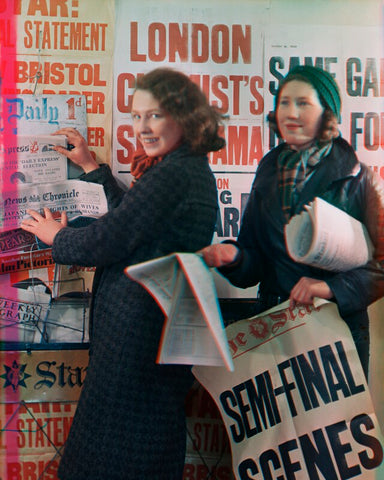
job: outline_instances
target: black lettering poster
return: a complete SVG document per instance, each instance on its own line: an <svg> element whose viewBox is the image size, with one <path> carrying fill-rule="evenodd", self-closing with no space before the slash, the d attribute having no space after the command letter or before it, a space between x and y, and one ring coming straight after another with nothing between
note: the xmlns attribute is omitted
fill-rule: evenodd
<svg viewBox="0 0 384 480"><path fill-rule="evenodd" d="M339 317L336 305L329 302L316 306L300 306L289 310L287 302L261 315L232 324L226 330L235 368L235 372L228 372L224 368L195 366L193 372L214 399L221 413L231 445L234 474L238 480L288 478L299 480L360 478L366 480L380 479L383 472L383 441L367 385L350 332L344 321Z"/></svg>

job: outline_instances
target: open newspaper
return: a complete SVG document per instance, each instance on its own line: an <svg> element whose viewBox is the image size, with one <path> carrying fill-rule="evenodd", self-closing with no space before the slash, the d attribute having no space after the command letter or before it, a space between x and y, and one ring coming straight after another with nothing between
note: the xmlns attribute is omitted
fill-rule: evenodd
<svg viewBox="0 0 384 480"><path fill-rule="evenodd" d="M218 303L214 282L209 269L199 255L191 253L177 253L128 267L124 271L129 277L143 285L155 299L166 317L159 347L157 362L196 365L225 366L229 371L233 371L233 364Z"/></svg>
<svg viewBox="0 0 384 480"><path fill-rule="evenodd" d="M359 221L340 209L320 198L316 197L313 202L306 206L304 211L297 215L293 216L285 228L285 235L288 251L291 257L298 262L333 271L344 271L364 265L372 258L373 246L365 226Z"/></svg>
<svg viewBox="0 0 384 480"><path fill-rule="evenodd" d="M4 231L14 229L20 227L22 221L29 216L25 210L30 209L40 211L45 207L58 212L66 212L70 221L81 216L96 218L101 216L108 211L107 201L103 186L95 183L86 182L79 180L66 180L59 182L36 184L21 184L11 191L3 191L0 197L0 225Z"/></svg>

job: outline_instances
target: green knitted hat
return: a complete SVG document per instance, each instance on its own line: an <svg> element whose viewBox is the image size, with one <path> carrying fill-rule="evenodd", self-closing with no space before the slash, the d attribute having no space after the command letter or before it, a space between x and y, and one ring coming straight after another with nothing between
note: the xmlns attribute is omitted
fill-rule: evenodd
<svg viewBox="0 0 384 480"><path fill-rule="evenodd" d="M286 76L282 81L280 85L276 96L275 97L275 111L277 106L278 100L282 87L289 81L302 79L310 83L317 92L321 101L330 108L340 122L341 99L340 92L337 84L331 74L324 70L313 66L297 66L290 70Z"/></svg>

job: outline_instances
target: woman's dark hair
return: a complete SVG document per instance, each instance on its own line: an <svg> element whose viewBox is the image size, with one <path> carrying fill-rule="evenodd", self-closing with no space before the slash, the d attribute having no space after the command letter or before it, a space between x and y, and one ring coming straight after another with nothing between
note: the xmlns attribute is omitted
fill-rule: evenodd
<svg viewBox="0 0 384 480"><path fill-rule="evenodd" d="M168 112L177 123L182 127L184 139L194 153L206 153L219 150L225 146L225 140L219 136L219 128L225 118L216 107L210 105L205 95L199 87L183 73L167 68L158 68L137 79L136 86L136 90L144 90L149 91L160 104L161 107Z"/></svg>
<svg viewBox="0 0 384 480"><path fill-rule="evenodd" d="M326 103L320 95L319 96L320 101L324 108L322 119L316 139L322 142L327 142L339 136L340 134L338 127L338 120L336 115ZM278 138L282 138L281 134L279 130L276 118L276 113L279 102L279 97L284 86L288 83L294 80L305 82L314 88L311 82L306 78L300 74L290 75L290 77L280 83L275 102L275 110L267 115L267 119L271 128L276 134Z"/></svg>

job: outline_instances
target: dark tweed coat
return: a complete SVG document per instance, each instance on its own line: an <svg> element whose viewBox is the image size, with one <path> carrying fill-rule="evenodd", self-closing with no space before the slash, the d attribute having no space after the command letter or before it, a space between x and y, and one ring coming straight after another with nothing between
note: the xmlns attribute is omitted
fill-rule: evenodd
<svg viewBox="0 0 384 480"><path fill-rule="evenodd" d="M107 165L83 177L85 180L103 184L112 211L85 228L65 228L56 235L53 247L53 258L58 263L98 267L95 280L89 367L74 420L59 469L59 478L65 480L120 480L124 479L181 480L183 471L186 437L184 405L185 395L193 380L188 366L157 365L155 361L163 322L163 315L152 297L138 284L126 277L123 271L124 267L177 251L193 252L211 243L217 216L217 195L214 178L205 156L192 156L186 147L182 146L144 174L136 184L126 192L120 190Z"/></svg>

